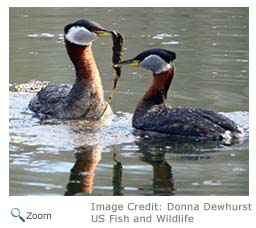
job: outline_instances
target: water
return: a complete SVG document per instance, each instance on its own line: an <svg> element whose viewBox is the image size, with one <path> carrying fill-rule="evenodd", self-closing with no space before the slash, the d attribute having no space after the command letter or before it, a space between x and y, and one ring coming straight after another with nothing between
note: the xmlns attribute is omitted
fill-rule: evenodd
<svg viewBox="0 0 256 228"><path fill-rule="evenodd" d="M243 142L233 145L223 145L213 142L194 142L161 137L140 137L133 133L131 125L132 112L151 81L150 71L134 68L125 68L112 104L115 116L107 122L87 123L81 120L66 121L52 120L41 122L27 109L27 105L34 93L10 92L10 195L145 195L248 195L249 191L248 177L249 169L248 161L249 157L248 134ZM126 39L124 57L128 58L147 48L160 47L175 51L177 55L176 66L176 74L169 95L169 100L172 106L201 107L222 112L248 130L248 73L248 8L10 8L10 83L22 83L32 79L36 79L58 83L72 83L74 79L73 67L67 56L63 43L63 26L80 18L87 18L101 23L104 27L124 33ZM113 80L111 65L111 41L106 38L97 40L94 44L94 53L102 78L106 96L109 95Z"/></svg>

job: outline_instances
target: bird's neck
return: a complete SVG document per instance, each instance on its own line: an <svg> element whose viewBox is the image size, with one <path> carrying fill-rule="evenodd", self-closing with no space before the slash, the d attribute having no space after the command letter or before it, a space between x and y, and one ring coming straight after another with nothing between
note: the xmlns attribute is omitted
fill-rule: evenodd
<svg viewBox="0 0 256 228"><path fill-rule="evenodd" d="M93 54L91 45L83 46L77 45L72 43L67 40L65 40L65 41L67 52L71 60L74 65L76 73L76 82L81 84L85 87L91 86L88 84L95 83L93 84L102 85L99 73Z"/></svg>
<svg viewBox="0 0 256 228"><path fill-rule="evenodd" d="M146 92L139 104L148 106L157 105L165 103L165 102L167 98L167 93L168 91L174 75L174 68L171 68L166 71L158 74L156 74L153 76L153 80L151 85L147 91Z"/></svg>
<svg viewBox="0 0 256 228"><path fill-rule="evenodd" d="M167 94L168 90L172 81L174 74L174 70L175 69L171 68L170 69L166 71L159 74L154 75L152 84L151 85L143 97L138 104L135 111L133 116L132 125L137 127L140 126L147 112L157 104L159 108L170 107L166 104ZM160 106L163 105L162 107Z"/></svg>

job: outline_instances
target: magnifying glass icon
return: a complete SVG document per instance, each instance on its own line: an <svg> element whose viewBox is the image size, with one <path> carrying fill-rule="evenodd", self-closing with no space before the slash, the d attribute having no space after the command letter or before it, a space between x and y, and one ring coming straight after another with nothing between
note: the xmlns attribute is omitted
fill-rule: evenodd
<svg viewBox="0 0 256 228"><path fill-rule="evenodd" d="M21 221L22 220L24 223L25 221L25 219L21 217L20 213L20 209L16 208L13 208L11 211L11 215L14 217L19 217Z"/></svg>

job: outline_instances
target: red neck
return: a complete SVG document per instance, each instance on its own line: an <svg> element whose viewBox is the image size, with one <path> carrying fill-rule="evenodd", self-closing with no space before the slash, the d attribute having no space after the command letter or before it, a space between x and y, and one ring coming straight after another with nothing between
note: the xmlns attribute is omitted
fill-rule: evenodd
<svg viewBox="0 0 256 228"><path fill-rule="evenodd" d="M86 86L86 82L98 80L101 85L101 82L97 66L95 62L94 57L92 51L91 45L86 46L82 46L74 44L65 39L65 41L67 52L70 58L74 65L76 72L76 77L77 82L80 81Z"/></svg>
<svg viewBox="0 0 256 228"><path fill-rule="evenodd" d="M153 76L153 81L150 87L145 94L143 98L143 102L148 102L154 104L159 104L164 103L164 102L167 97L167 93L173 78L174 74L174 70L175 69L171 68L169 70Z"/></svg>

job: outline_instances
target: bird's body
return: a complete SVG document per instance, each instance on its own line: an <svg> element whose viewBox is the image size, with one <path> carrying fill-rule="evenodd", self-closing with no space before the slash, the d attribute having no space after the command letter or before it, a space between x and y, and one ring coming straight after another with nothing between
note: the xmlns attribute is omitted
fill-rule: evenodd
<svg viewBox="0 0 256 228"><path fill-rule="evenodd" d="M132 124L134 128L140 130L160 133L183 137L199 138L213 140L222 140L240 137L243 135L243 131L236 123L224 116L216 112L198 108L172 108L167 102L167 94L174 75L174 66L173 61L176 57L175 53L162 49L150 49L136 56L135 58L123 61L119 64L120 66L126 64L134 66L136 64L153 71L153 82L143 97L138 104L133 116Z"/></svg>
<svg viewBox="0 0 256 228"><path fill-rule="evenodd" d="M37 96L33 97L29 104L29 108L33 111L39 116L43 119L48 118L69 119L82 118L91 119L95 119L100 118L104 111L107 105L108 106L107 110L104 115L112 113L111 108L106 102L93 94L92 90L83 88L80 83L75 83L74 85L62 84L58 85L54 84L50 84L45 88L38 92Z"/></svg>
<svg viewBox="0 0 256 228"><path fill-rule="evenodd" d="M165 105L157 105L152 107L145 112L140 112L140 110L136 110L133 119L133 127L139 130L168 134L175 136L197 138L217 140L228 139L234 136L235 137L242 133L241 131L233 121L222 115L215 112L203 109L189 108L171 108Z"/></svg>
<svg viewBox="0 0 256 228"><path fill-rule="evenodd" d="M97 38L97 32L107 32L111 34L109 31L105 30L98 24L85 20L81 20L66 26L65 29L65 43L68 54L75 68L76 74L76 82L72 85L63 85L49 84L47 87L38 92L36 96L32 98L29 104L29 109L36 113L39 116L43 118L48 117L52 118L69 119L77 118L96 119L100 118L102 114L107 115L113 112L107 102L105 102L102 84L99 72L93 55L91 43Z"/></svg>

